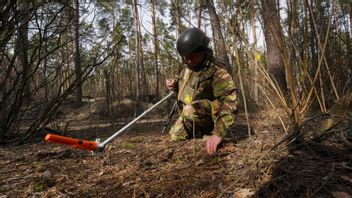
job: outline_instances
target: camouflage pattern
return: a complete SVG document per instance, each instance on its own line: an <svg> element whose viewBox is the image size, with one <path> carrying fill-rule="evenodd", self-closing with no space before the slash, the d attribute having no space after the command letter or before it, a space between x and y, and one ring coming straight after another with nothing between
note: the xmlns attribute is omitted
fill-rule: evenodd
<svg viewBox="0 0 352 198"><path fill-rule="evenodd" d="M178 83L179 91L178 95L179 107L182 109L181 114L170 130L171 139L174 141L190 138L194 136L198 137L202 135L208 135L212 134L217 136L224 137L227 131L234 123L236 118L238 105L237 96L237 90L233 80L229 73L222 66L215 63L215 61L207 61L204 65L203 69L199 71L192 71L187 68L184 68L181 73ZM192 108L193 111L190 113L184 110L187 106Z"/></svg>

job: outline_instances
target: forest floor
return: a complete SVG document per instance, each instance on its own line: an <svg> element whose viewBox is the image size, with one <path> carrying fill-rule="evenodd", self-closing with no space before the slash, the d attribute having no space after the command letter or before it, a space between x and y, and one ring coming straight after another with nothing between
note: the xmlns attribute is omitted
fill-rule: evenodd
<svg viewBox="0 0 352 198"><path fill-rule="evenodd" d="M154 114L145 118L133 126L125 133L117 138L107 146L103 152L94 155L86 151L72 149L66 146L44 142L43 137L46 132L42 132L29 143L17 146L0 147L0 197L159 197L318 197L352 197L352 158L351 129L334 133L314 141L306 135L298 142L289 147L282 144L269 151L285 135L275 113L263 112L249 114L251 129L254 134L249 137L246 121L244 114L240 114L235 125L231 130L216 154L211 156L206 153L203 139L196 139L179 142L171 142L168 134L161 134L166 118ZM98 137L104 140L126 124L127 120L117 125L112 125L110 121L91 109L97 108L94 103L86 103L84 107L62 111L63 117L51 126L59 126L63 123L70 123L65 136L90 140ZM306 133L316 131L321 124L323 117L310 121L302 130Z"/></svg>

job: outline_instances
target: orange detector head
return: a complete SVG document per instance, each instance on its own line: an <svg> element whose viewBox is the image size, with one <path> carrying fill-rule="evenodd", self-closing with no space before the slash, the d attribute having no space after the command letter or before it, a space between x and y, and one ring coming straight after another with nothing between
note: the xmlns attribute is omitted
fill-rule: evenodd
<svg viewBox="0 0 352 198"><path fill-rule="evenodd" d="M75 148L85 150L96 151L98 147L97 143L96 142L83 140L75 139L62 136L53 134L47 134L45 138L45 141L55 143L61 144L68 145Z"/></svg>

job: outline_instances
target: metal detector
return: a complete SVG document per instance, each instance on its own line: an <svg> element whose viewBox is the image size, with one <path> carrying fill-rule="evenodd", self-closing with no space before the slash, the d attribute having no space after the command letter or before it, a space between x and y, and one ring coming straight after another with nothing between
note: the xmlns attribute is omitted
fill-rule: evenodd
<svg viewBox="0 0 352 198"><path fill-rule="evenodd" d="M45 138L45 141L55 143L67 145L78 149L87 150L95 152L100 152L104 150L105 146L109 143L115 138L129 127L132 125L145 115L151 111L156 107L169 98L175 93L172 92L148 109L141 114L125 126L116 132L111 136L102 142L98 141L91 141L76 139L66 137L58 135L52 134L47 134Z"/></svg>

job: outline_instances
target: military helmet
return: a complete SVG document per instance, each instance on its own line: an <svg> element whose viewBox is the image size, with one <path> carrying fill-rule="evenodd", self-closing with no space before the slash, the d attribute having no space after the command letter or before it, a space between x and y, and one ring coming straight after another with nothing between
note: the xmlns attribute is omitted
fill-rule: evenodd
<svg viewBox="0 0 352 198"><path fill-rule="evenodd" d="M176 45L178 53L183 57L190 55L193 52L200 47L207 47L210 41L210 39L206 36L204 32L197 28L190 28L181 34L177 40Z"/></svg>

